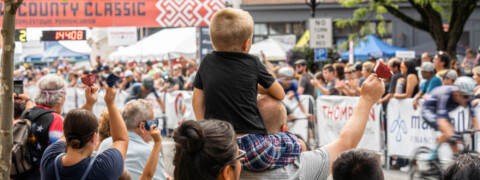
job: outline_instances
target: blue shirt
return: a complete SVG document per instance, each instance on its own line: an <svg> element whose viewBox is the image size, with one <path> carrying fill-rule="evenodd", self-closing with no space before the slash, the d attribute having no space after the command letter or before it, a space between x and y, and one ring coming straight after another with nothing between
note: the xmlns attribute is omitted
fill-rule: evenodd
<svg viewBox="0 0 480 180"><path fill-rule="evenodd" d="M288 88L284 89L285 94L290 91L293 91L294 93L294 97L295 95L296 100L300 102L299 96L297 92L298 87L297 82L296 80L291 80L291 86ZM280 83L281 81L280 79L276 79L278 80L276 81Z"/></svg>
<svg viewBox="0 0 480 180"><path fill-rule="evenodd" d="M137 134L128 130L128 136L129 140L125 162L125 167L130 173L133 179L139 179L143 172L145 166L154 147L148 144ZM160 154L155 173L152 179L158 180L162 180L166 179L165 174L164 168L163 159L162 155ZM113 144L112 138L110 137L103 140L99 147L98 152L102 152L108 148Z"/></svg>
<svg viewBox="0 0 480 180"><path fill-rule="evenodd" d="M430 80L425 81L425 82L421 87L421 92L425 93L429 93L430 92L435 88L441 86L442 86L442 82L437 76L433 76Z"/></svg>
<svg viewBox="0 0 480 180"><path fill-rule="evenodd" d="M88 174L86 179L91 180L117 180L123 172L124 167L122 154L117 149L113 148L107 148L103 153L98 154L93 165ZM66 147L66 143L62 141L58 141L47 148L42 157L41 164L41 179L45 180L56 179L55 172L54 162L57 156L65 151ZM92 157L88 157L73 165L69 166L65 166L61 163L61 159L57 162L60 179L65 180L77 180L81 178L89 164Z"/></svg>

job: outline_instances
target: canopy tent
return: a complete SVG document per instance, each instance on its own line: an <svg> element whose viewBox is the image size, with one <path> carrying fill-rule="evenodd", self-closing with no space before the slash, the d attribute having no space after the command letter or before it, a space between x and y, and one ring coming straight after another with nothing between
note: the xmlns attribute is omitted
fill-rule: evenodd
<svg viewBox="0 0 480 180"><path fill-rule="evenodd" d="M137 61L145 62L149 60L163 60L175 58L181 55L183 55L188 58L194 59L196 56L197 47L196 49L196 27L187 27L185 28L178 28L164 29L152 35L145 38L134 44L124 47L119 47L118 50L110 54L110 59L120 61L118 60L127 61Z"/></svg>
<svg viewBox="0 0 480 180"><path fill-rule="evenodd" d="M395 56L395 52L398 51L404 51L408 49L404 48L403 48L391 46L385 43L373 35L368 35L364 38L367 40L363 41L362 41L354 47L354 56L355 60L363 60L367 59L371 56L376 58L389 57ZM349 59L349 51L345 52L340 54L343 59Z"/></svg>
<svg viewBox="0 0 480 180"><path fill-rule="evenodd" d="M270 39L263 40L252 45L250 49L250 54L258 56L260 56L262 51L263 51L265 55L268 60L285 60L286 58L286 54L290 48L286 44L282 43L277 40L268 38Z"/></svg>
<svg viewBox="0 0 480 180"><path fill-rule="evenodd" d="M427 52L431 55L433 55L435 54L437 50L437 46L434 41L429 41L424 43L423 43L416 46L410 48L410 50L415 51L415 55L417 56L421 56L422 53ZM466 49L463 48L457 45L456 49L456 53L464 55L466 50Z"/></svg>

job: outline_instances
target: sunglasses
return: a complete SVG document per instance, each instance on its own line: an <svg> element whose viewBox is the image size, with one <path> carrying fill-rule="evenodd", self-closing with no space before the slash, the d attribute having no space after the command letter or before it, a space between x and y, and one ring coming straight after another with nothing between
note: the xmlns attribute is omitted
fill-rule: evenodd
<svg viewBox="0 0 480 180"><path fill-rule="evenodd" d="M235 158L235 162L237 160L243 160L245 158L246 154L247 153L243 150L240 150L239 148L239 155Z"/></svg>
<svg viewBox="0 0 480 180"><path fill-rule="evenodd" d="M349 72L345 72L345 74L351 74L352 72L350 70Z"/></svg>

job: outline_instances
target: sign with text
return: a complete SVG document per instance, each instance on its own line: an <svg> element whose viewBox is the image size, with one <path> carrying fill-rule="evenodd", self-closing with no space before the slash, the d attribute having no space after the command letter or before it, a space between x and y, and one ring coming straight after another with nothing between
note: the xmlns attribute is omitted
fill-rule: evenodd
<svg viewBox="0 0 480 180"><path fill-rule="evenodd" d="M138 0L134 1L130 0L70 0L66 1L52 0L29 0L23 2L18 9L16 19L16 28L37 27L100 27L123 26L154 27L167 27L204 26L208 25L214 13L219 10L225 7L225 0L198 0L194 1L186 0ZM4 2L0 3L0 9L4 9ZM0 15L0 20L4 18Z"/></svg>
<svg viewBox="0 0 480 180"><path fill-rule="evenodd" d="M108 45L111 46L117 46L128 45L133 44L137 42L137 28L135 27L110 27L107 29L108 33Z"/></svg>
<svg viewBox="0 0 480 180"><path fill-rule="evenodd" d="M310 39L310 48L328 48L332 47L333 36L332 27L332 19L330 18L313 18L309 20L310 34L311 32Z"/></svg>
<svg viewBox="0 0 480 180"><path fill-rule="evenodd" d="M212 43L210 39L209 28L208 26L201 26L203 27L198 27L198 34L197 38L199 46L198 52L200 60L201 61L205 55L215 50L214 49Z"/></svg>
<svg viewBox="0 0 480 180"><path fill-rule="evenodd" d="M327 49L325 48L315 48L314 51L315 56L314 60L317 61L323 61L327 60Z"/></svg>
<svg viewBox="0 0 480 180"><path fill-rule="evenodd" d="M386 126L388 155L394 156L393 155L409 157L413 156L416 149L422 146L433 148L436 146L437 132L425 122L422 117L421 108L413 109L413 100L412 98L400 100L392 98L387 107L387 117ZM468 129L470 125L469 116L469 112L467 108L460 107L448 113L452 123L456 131L462 131ZM449 159L452 153L446 142L441 147L439 151L439 159Z"/></svg>
<svg viewBox="0 0 480 180"><path fill-rule="evenodd" d="M352 115L355 108L359 100L359 97L331 96L319 96L316 101L317 117L318 122L317 124L320 147L333 142L337 140L344 126ZM381 152L383 143L380 132L381 125L380 122L380 117L381 105L375 104L369 113L366 127L362 138L359 143L357 148L363 148L372 150L377 152ZM359 119L351 119L355 121Z"/></svg>
<svg viewBox="0 0 480 180"><path fill-rule="evenodd" d="M415 51L396 51L395 53L395 57L400 58L415 58Z"/></svg>

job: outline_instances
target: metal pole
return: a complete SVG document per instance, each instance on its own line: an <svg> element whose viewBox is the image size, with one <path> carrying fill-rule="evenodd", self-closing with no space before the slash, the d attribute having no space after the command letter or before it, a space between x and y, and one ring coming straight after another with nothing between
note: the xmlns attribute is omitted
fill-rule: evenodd
<svg viewBox="0 0 480 180"><path fill-rule="evenodd" d="M1 62L2 74L0 88L1 103L0 104L1 119L2 119L0 128L0 172L1 176L0 179L10 179L11 154L12 146L13 146L12 137L13 105L13 61L15 46L14 36L15 30L15 20L17 9L24 0L13 1L15 0L4 0L4 4L5 6L3 14L4 14L1 33L3 39L2 58Z"/></svg>

